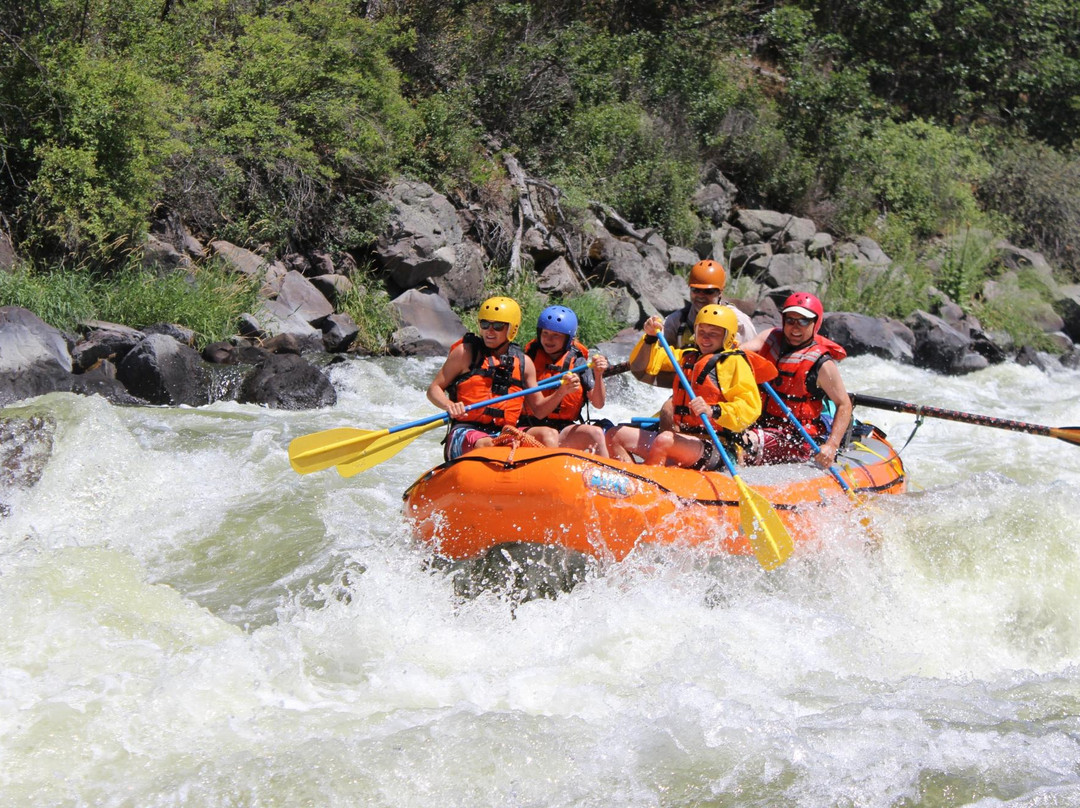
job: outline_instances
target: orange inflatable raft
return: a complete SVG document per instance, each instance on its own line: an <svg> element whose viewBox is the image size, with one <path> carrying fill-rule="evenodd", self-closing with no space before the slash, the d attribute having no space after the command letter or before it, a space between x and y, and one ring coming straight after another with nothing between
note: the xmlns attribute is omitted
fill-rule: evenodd
<svg viewBox="0 0 1080 808"><path fill-rule="evenodd" d="M475 450L427 472L404 493L404 510L417 538L431 545L436 555L454 561L479 558L496 546L529 543L557 546L602 559L621 560L643 542L692 546L707 544L722 553L752 554L748 539L739 532L739 490L730 474L620 462L573 450L506 446ZM740 478L771 504L797 545L814 537L816 520L825 508L849 508L852 502L828 472L808 463L759 467L739 467ZM899 493L905 489L903 461L877 429L856 441L838 456L836 463L854 492Z"/></svg>

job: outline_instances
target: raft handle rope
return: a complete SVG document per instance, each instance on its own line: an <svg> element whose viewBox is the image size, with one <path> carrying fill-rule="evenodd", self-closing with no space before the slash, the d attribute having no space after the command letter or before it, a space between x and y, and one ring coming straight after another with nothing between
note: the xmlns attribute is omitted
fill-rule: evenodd
<svg viewBox="0 0 1080 808"><path fill-rule="evenodd" d="M679 494L651 478L605 463L603 459L590 457L585 455L554 450L539 456L510 461L509 457L503 461L494 461L489 458L470 453L466 453L451 461L447 461L431 469L414 482L402 495L402 499L407 499L411 491L419 484L455 463L468 462L497 463L506 470L512 470L533 463L561 456L575 457L581 460L616 472L653 487L683 503L712 507L737 507L739 500L726 500L722 499L710 500L687 497ZM794 504L790 503L770 503L775 509L787 511L798 511L805 503Z"/></svg>

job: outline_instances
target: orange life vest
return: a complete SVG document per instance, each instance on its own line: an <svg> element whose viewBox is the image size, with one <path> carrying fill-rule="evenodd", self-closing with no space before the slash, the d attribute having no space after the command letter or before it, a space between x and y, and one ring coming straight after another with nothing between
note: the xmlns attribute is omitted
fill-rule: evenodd
<svg viewBox="0 0 1080 808"><path fill-rule="evenodd" d="M560 429L579 420L588 392L593 386L591 369L582 373L582 388L566 395L555 409L544 418L537 418L526 403L522 424L529 426L549 426ZM535 366L538 384L546 379L580 365L589 355L587 347L575 339L571 341L561 358L556 362L542 348L539 340L534 339L525 346L525 354L531 358Z"/></svg>
<svg viewBox="0 0 1080 808"><path fill-rule="evenodd" d="M716 372L716 366L730 357L746 355L740 350L701 355L697 350L684 350L680 363L693 389L694 394L704 399L707 404L715 405L729 400L719 385ZM677 377L673 389L673 419L681 433L700 435L707 434L699 416L693 414L688 405L692 397L683 387ZM718 432L724 430L713 422Z"/></svg>
<svg viewBox="0 0 1080 808"><path fill-rule="evenodd" d="M761 353L777 366L779 373L773 388L811 435L816 437L824 431L821 416L825 394L817 385L818 372L824 363L831 360L840 361L847 356L845 349L837 343L816 334L810 342L797 348L785 346L781 329L774 329L767 337ZM787 422L787 416L771 396L763 396L764 412L766 416Z"/></svg>
<svg viewBox="0 0 1080 808"><path fill-rule="evenodd" d="M504 353L497 355L488 350L479 336L469 333L451 347L451 351L462 343L471 351L470 368L452 381L446 391L450 400L463 402L466 406L525 389L524 371L525 365L525 354L516 343L510 342L503 348ZM501 402L497 405L469 411L458 423L494 424L498 426L515 425L520 417L523 406L523 396Z"/></svg>

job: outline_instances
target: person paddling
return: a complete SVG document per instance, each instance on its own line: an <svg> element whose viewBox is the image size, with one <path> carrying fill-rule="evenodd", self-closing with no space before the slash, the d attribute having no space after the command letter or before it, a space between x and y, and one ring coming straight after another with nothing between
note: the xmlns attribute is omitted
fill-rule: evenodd
<svg viewBox="0 0 1080 808"><path fill-rule="evenodd" d="M546 399L541 391L502 402L498 405L466 411L468 405L538 386L534 363L513 340L520 328L521 314L519 305L509 297L496 296L483 301L478 312L479 335L468 333L451 347L447 358L428 388L427 397L431 403L449 413L450 419L444 453L447 460L452 460L473 449L492 445L504 426L516 426L526 402L540 416L546 415L559 403L552 398Z"/></svg>
<svg viewBox="0 0 1080 808"><path fill-rule="evenodd" d="M695 322L695 348L683 349L680 363L697 395L692 399L676 377L673 383L673 393L670 401L674 422L674 430L653 431L622 425L608 432L609 453L617 459L630 460L632 454L642 458L649 464L675 465L704 470L716 470L723 460L702 424L701 415L707 414L721 441L734 447L734 437L755 421L761 413L762 403L754 370L736 342L737 322L734 312L727 306L712 304L703 307L698 313ZM644 341L649 344L655 343L664 323L657 315L646 320Z"/></svg>
<svg viewBox="0 0 1080 808"><path fill-rule="evenodd" d="M690 271L688 282L690 299L684 307L669 314L663 321L663 333L671 347L677 349L691 347L694 343L696 317L703 307L721 305L730 309L735 317L738 325L736 339L741 344L755 336L756 330L750 317L732 305L722 302L727 276L723 266L715 260L707 259L694 264ZM660 366L664 361L663 352L652 348L652 360L646 367L636 370L632 367L631 372L638 380L660 386L670 386L674 375L670 368L665 372ZM643 338L630 353L631 362L644 350L649 353Z"/></svg>
<svg viewBox="0 0 1080 808"><path fill-rule="evenodd" d="M590 355L587 347L577 340L578 318L571 309L557 304L544 309L538 317L536 338L527 343L524 350L526 356L534 362L538 382L578 366L584 361L591 360L591 368L580 374L570 374L563 377L563 384L543 394L546 403L555 402L554 407L543 417L527 402L519 424L527 433L547 446L560 446L591 451L603 457L608 457L604 431L600 426L581 422L585 404L600 409L605 405L606 395L603 374L608 366L607 358L598 353Z"/></svg>
<svg viewBox="0 0 1080 808"><path fill-rule="evenodd" d="M758 423L743 433L741 440L745 450L743 461L750 465L804 461L812 457L823 469L831 466L852 422L852 405L837 363L848 355L843 347L819 334L823 318L823 306L817 297L808 293L796 293L789 296L781 307L782 326L758 335L743 346L748 351L756 351L777 366L779 374L772 387L821 448L817 455L780 406L770 397L766 397L762 416ZM829 425L823 417L825 398L835 404L835 413Z"/></svg>

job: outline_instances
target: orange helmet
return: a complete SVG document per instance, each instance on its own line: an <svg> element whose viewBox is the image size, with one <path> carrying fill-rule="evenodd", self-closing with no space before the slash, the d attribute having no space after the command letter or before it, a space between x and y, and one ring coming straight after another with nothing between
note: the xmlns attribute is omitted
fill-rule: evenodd
<svg viewBox="0 0 1080 808"><path fill-rule="evenodd" d="M726 283L726 273L722 265L715 260L708 259L697 262L690 270L688 285L692 288L715 288L723 290Z"/></svg>

